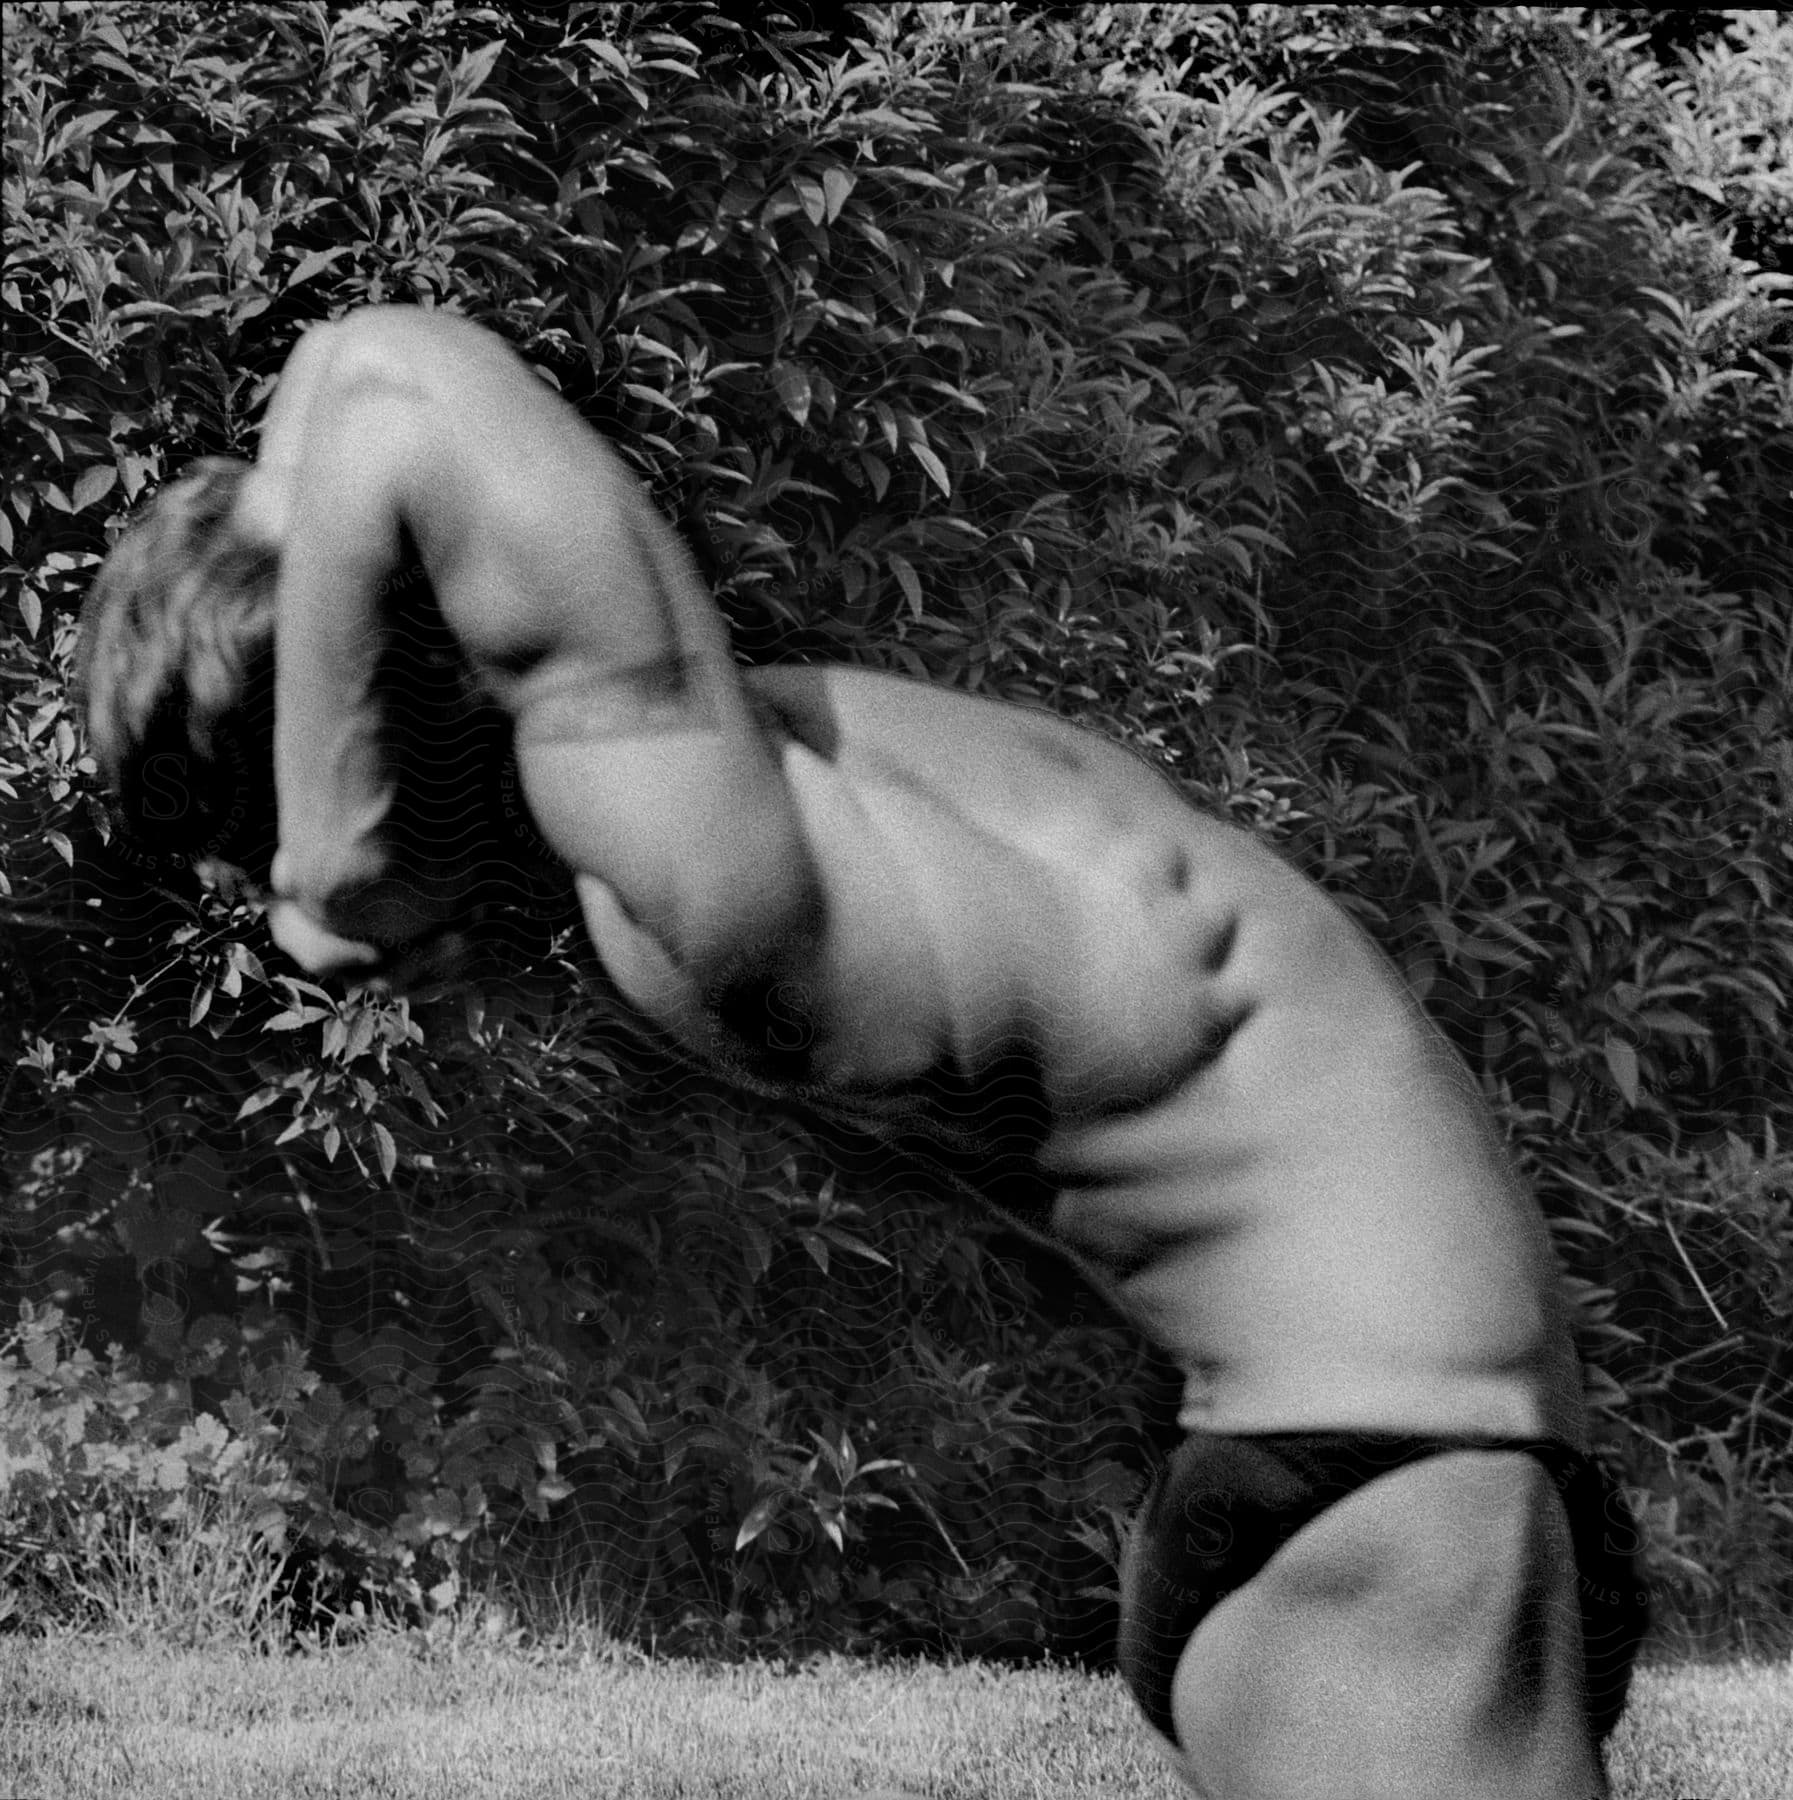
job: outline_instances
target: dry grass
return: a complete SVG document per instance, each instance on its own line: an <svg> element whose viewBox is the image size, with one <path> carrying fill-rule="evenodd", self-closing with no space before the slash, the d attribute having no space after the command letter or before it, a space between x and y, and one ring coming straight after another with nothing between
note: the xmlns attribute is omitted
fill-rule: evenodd
<svg viewBox="0 0 1793 1800"><path fill-rule="evenodd" d="M7 1800L242 1800L573 1800L844 1800L895 1784L933 1800L1175 1800L1179 1793L1149 1747L1120 1684L1056 1668L1018 1672L912 1664L873 1667L832 1660L792 1675L760 1667L710 1669L607 1652L540 1660L501 1646L426 1652L397 1638L314 1657L281 1659L66 1636L0 1641L0 1790ZM1633 1710L1614 1743L1615 1800L1784 1800L1793 1790L1793 1665L1644 1671Z"/></svg>
<svg viewBox="0 0 1793 1800"><path fill-rule="evenodd" d="M1786 1800L1793 1792L1793 1664L1793 1660L1769 1664L1710 1666L1640 1672L1632 1706L1614 1739L1610 1761L1616 1800Z"/></svg>

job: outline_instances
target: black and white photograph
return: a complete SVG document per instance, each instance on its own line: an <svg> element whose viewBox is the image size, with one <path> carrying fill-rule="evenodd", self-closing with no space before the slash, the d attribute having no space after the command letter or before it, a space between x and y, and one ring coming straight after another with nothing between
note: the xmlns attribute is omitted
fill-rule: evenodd
<svg viewBox="0 0 1793 1800"><path fill-rule="evenodd" d="M5 0L0 470L0 1800L1785 1800L1793 1791L1793 14L1784 9L544 0Z"/></svg>

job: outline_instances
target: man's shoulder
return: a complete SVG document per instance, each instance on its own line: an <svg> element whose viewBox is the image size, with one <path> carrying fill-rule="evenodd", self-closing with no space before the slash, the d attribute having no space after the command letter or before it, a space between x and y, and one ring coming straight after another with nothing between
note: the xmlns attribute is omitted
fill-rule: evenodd
<svg viewBox="0 0 1793 1800"><path fill-rule="evenodd" d="M442 395L444 382L451 384L471 370L510 363L513 355L502 339L463 316L436 309L383 303L356 308L307 332L295 353L316 357L332 377L357 389L380 388L422 398Z"/></svg>
<svg viewBox="0 0 1793 1800"><path fill-rule="evenodd" d="M307 335L325 334L338 345L394 348L412 344L462 342L483 342L493 335L464 316L439 309L404 304L382 303L354 307L332 320L316 326Z"/></svg>
<svg viewBox="0 0 1793 1800"><path fill-rule="evenodd" d="M1140 754L1100 732L1063 717L1037 702L959 688L897 672L841 662L756 668L742 671L747 688L800 739L824 756L860 745L902 746L920 755L931 747L974 750L1001 760L1045 763L1065 775L1095 777L1125 771L1161 785L1164 779Z"/></svg>

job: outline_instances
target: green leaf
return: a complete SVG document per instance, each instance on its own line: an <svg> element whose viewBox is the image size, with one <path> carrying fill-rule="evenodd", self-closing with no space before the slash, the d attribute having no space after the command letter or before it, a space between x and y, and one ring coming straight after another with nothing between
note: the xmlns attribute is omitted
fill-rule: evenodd
<svg viewBox="0 0 1793 1800"><path fill-rule="evenodd" d="M793 176L789 185L795 194L802 209L813 225L822 225L829 216L827 195L823 185L808 176Z"/></svg>
<svg viewBox="0 0 1793 1800"><path fill-rule="evenodd" d="M267 979L264 968L256 954L245 944L239 941L234 941L227 947L226 960L233 974L246 975L257 982L266 983Z"/></svg>
<svg viewBox="0 0 1793 1800"><path fill-rule="evenodd" d="M84 113L62 124L56 132L45 152L45 163L52 161L66 149L86 141L102 126L119 115L116 110L101 110Z"/></svg>
<svg viewBox="0 0 1793 1800"><path fill-rule="evenodd" d="M932 449L921 443L911 439L908 446L917 460L939 489L943 496L951 497L951 483L944 465Z"/></svg>
<svg viewBox="0 0 1793 1800"><path fill-rule="evenodd" d="M904 595L912 615L918 619L924 614L922 588L916 571L907 559L892 552L888 557L890 567Z"/></svg>
<svg viewBox="0 0 1793 1800"><path fill-rule="evenodd" d="M777 1494L762 1499L755 1504L742 1522L736 1537L734 1548L737 1553L749 1545L765 1532L771 1524L778 1500Z"/></svg>
<svg viewBox="0 0 1793 1800"><path fill-rule="evenodd" d="M825 171L822 179L826 200L825 222L832 224L856 184L855 177L844 168L832 167Z"/></svg>
<svg viewBox="0 0 1793 1800"><path fill-rule="evenodd" d="M786 409L799 426L806 426L812 401L812 388L808 372L796 363L778 363L770 370L770 377Z"/></svg>
<svg viewBox="0 0 1793 1800"><path fill-rule="evenodd" d="M457 93L463 97L474 93L485 83L504 47L503 39L499 39L467 54L457 65L453 74L453 84Z"/></svg>
<svg viewBox="0 0 1793 1800"><path fill-rule="evenodd" d="M401 1061L396 1066L398 1076L407 1090L422 1108L432 1123L440 1123L446 1115L431 1093L422 1076L410 1063Z"/></svg>
<svg viewBox="0 0 1793 1800"><path fill-rule="evenodd" d="M263 1028L270 1031L291 1031L327 1016L327 1008L303 1007L283 1012L267 1022Z"/></svg>
<svg viewBox="0 0 1793 1800"><path fill-rule="evenodd" d="M645 1440L651 1437L650 1428L632 1395L619 1386L612 1386L607 1392L607 1398L610 1403L640 1437Z"/></svg>
<svg viewBox="0 0 1793 1800"><path fill-rule="evenodd" d="M1634 1106L1638 1103L1638 1063L1636 1053L1632 1046L1620 1039L1608 1036L1603 1045L1603 1058L1614 1083L1629 1105Z"/></svg>
<svg viewBox="0 0 1793 1800"><path fill-rule="evenodd" d="M264 1540L271 1548L277 1551L284 1547L287 1533L287 1520L284 1508L276 1503L267 1503L260 1507L255 1514L251 1523L251 1532L254 1537Z"/></svg>
<svg viewBox="0 0 1793 1800"><path fill-rule="evenodd" d="M76 482L72 498L74 511L79 512L98 501L111 491L118 479L118 471L115 465L108 463L89 467Z"/></svg>
<svg viewBox="0 0 1793 1800"><path fill-rule="evenodd" d="M819 1228L819 1235L841 1249L884 1266L892 1266L889 1258L859 1238L837 1226L827 1225Z"/></svg>
<svg viewBox="0 0 1793 1800"><path fill-rule="evenodd" d="M378 1122L374 1122L371 1128L383 1177L390 1181L396 1168L397 1152L395 1143L389 1130Z"/></svg>
<svg viewBox="0 0 1793 1800"><path fill-rule="evenodd" d="M290 289L312 279L341 257L351 253L351 246L340 245L328 250L316 250L309 252L300 259L287 279L286 286Z"/></svg>

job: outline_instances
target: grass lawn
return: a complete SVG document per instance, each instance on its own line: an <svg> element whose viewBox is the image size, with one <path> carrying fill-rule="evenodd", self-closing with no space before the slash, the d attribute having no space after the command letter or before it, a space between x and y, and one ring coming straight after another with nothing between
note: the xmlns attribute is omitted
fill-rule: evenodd
<svg viewBox="0 0 1793 1800"><path fill-rule="evenodd" d="M906 1664L877 1668L834 1660L788 1675L757 1666L716 1669L608 1655L538 1659L498 1646L423 1653L397 1638L314 1657L271 1658L70 1636L0 1640L0 1796L5 1800L324 1800L847 1800L893 1784L935 1800L1174 1800L1180 1793L1156 1760L1119 1681L1055 1669L1016 1671ZM1644 1671L1612 1749L1616 1800L1785 1800L1793 1791L1793 1663Z"/></svg>

